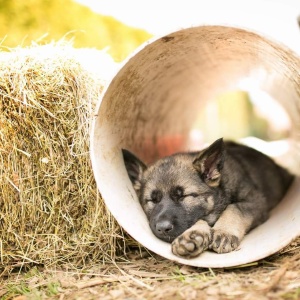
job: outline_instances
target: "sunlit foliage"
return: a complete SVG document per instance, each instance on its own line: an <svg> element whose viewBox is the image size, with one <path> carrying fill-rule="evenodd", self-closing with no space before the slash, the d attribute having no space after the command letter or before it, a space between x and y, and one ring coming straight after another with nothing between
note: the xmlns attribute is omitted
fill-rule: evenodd
<svg viewBox="0 0 300 300"><path fill-rule="evenodd" d="M101 16L93 12L88 8L81 5L71 0L28 0L24 1L16 0L0 0L0 40L3 47L27 46L34 41L41 43L47 43L53 40L58 40L65 36L68 39L74 39L74 47L93 47L99 49L109 47L109 53L118 61L122 60L140 44L150 38L150 34L142 30L129 27L108 16Z"/></svg>

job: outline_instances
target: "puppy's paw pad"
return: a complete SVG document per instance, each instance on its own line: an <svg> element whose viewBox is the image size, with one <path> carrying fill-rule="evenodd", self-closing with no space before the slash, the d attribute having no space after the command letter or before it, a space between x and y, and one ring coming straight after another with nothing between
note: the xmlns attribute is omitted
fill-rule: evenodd
<svg viewBox="0 0 300 300"><path fill-rule="evenodd" d="M189 258L194 257L198 255L204 251L207 250L211 240L212 234L211 235L211 230L207 230L203 232L202 231L198 231L191 228L186 231L180 236L173 241L172 246L172 251L175 255L184 257Z"/></svg>
<svg viewBox="0 0 300 300"><path fill-rule="evenodd" d="M224 231L218 230L214 230L213 232L213 236L212 241L209 247L209 248L218 253L227 253L236 250L238 247L240 242L237 236L231 234Z"/></svg>

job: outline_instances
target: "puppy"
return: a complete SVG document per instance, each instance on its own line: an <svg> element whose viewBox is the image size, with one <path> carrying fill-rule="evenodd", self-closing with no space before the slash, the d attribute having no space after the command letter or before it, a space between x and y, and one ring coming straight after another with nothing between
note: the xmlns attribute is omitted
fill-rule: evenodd
<svg viewBox="0 0 300 300"><path fill-rule="evenodd" d="M269 157L249 147L232 142L224 142L223 139L218 139L207 148L199 152L179 153L163 158L148 167L128 150L123 150L123 155L126 168L141 205L149 221L150 227L156 237L172 244L172 251L175 255L188 258L196 257L204 251L210 249L218 253L226 253L236 249L247 232L267 220L270 211L282 198L293 180L293 176L286 170L278 165Z"/></svg>

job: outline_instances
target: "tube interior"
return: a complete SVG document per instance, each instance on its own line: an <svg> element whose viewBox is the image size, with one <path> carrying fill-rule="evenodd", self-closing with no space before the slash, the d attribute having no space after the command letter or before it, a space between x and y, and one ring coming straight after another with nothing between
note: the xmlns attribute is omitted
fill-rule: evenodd
<svg viewBox="0 0 300 300"><path fill-rule="evenodd" d="M300 205L296 204L295 199L299 189L298 180L281 205L281 210L276 210L269 221L250 233L243 242L239 251L221 255L208 252L193 260L183 260L172 255L170 245L159 240L151 233L145 216L141 209L126 172L122 158L121 149L126 148L148 163L162 156L191 149L191 134L195 129L196 120L207 105L219 96L232 91L245 91L250 92L254 89L267 94L278 102L285 110L290 122L288 146L285 156L290 158L290 162L282 159L291 168L300 169L298 156L299 151L300 77L300 62L298 57L284 46L251 32L235 28L220 26L199 26L174 32L147 44L127 61L111 82L104 94L93 127L91 149L93 168L100 191L108 207L122 227L139 242L151 250L165 257L188 264L204 267L226 267L250 262L274 253L283 247L300 233ZM261 249L253 251L253 246L260 242L262 238L266 239ZM293 222L294 229L290 230L288 222ZM283 233L278 237L278 226ZM232 110L236 107L232 101ZM199 141L199 148L203 146Z"/></svg>

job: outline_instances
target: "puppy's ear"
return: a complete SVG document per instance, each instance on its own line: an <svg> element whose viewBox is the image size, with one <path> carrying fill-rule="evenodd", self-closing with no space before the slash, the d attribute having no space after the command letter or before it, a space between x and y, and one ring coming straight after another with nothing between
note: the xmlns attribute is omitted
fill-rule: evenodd
<svg viewBox="0 0 300 300"><path fill-rule="evenodd" d="M216 187L219 185L221 177L221 171L223 167L224 163L225 153L225 146L222 138L217 140L206 149L202 152L199 155L193 162L194 168L199 172L201 177L206 184L212 187Z"/></svg>
<svg viewBox="0 0 300 300"><path fill-rule="evenodd" d="M129 151L125 149L122 149L123 156L125 165L127 172L135 190L139 191L141 187L141 180L143 172L147 169L145 168L147 168L145 164L133 154Z"/></svg>

